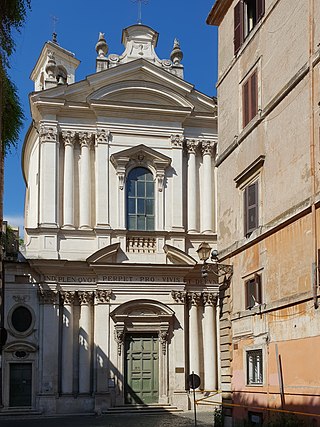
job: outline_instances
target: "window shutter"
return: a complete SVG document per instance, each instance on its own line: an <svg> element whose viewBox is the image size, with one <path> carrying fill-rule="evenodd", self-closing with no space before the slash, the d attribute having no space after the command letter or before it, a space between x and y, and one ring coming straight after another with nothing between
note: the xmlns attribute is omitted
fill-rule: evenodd
<svg viewBox="0 0 320 427"><path fill-rule="evenodd" d="M257 9L257 21L259 21L261 19L265 12L265 0L255 0L257 1L256 5Z"/></svg>
<svg viewBox="0 0 320 427"><path fill-rule="evenodd" d="M257 71L255 71L251 76L249 80L250 88L250 104L249 121L253 119L256 115L258 111L258 107L257 84Z"/></svg>
<svg viewBox="0 0 320 427"><path fill-rule="evenodd" d="M234 8L234 54L236 55L240 48L243 42L244 37L243 24L243 13L244 9L243 0L240 0L236 5Z"/></svg>
<svg viewBox="0 0 320 427"><path fill-rule="evenodd" d="M254 278L255 282L255 296L256 300L260 305L262 302L262 298L261 281L261 275L256 273Z"/></svg>
<svg viewBox="0 0 320 427"><path fill-rule="evenodd" d="M245 188L244 195L244 209L245 231L246 236L256 229L258 226L258 181L256 181Z"/></svg>
<svg viewBox="0 0 320 427"><path fill-rule="evenodd" d="M247 80L245 84L243 86L243 110L243 127L244 127L249 123L250 119L249 112L250 114L249 103L249 80Z"/></svg>

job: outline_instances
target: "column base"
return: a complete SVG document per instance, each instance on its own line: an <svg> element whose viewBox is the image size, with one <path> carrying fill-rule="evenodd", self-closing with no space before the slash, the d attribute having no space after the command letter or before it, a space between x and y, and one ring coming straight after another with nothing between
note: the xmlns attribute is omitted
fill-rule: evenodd
<svg viewBox="0 0 320 427"><path fill-rule="evenodd" d="M64 224L61 228L61 229L66 230L75 230L75 227L73 225L69 224Z"/></svg>
<svg viewBox="0 0 320 427"><path fill-rule="evenodd" d="M93 230L92 227L91 227L87 225L82 225L78 228L81 230L93 231L91 230Z"/></svg>

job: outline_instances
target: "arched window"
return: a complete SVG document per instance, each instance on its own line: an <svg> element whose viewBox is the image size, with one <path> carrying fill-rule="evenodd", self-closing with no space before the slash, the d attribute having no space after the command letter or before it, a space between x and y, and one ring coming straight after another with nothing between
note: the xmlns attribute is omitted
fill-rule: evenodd
<svg viewBox="0 0 320 427"><path fill-rule="evenodd" d="M130 230L141 230L150 231L154 230L155 217L154 212L155 203L154 196L154 181L152 173L147 169L142 167L138 167L131 170L128 175L127 182L127 228Z"/></svg>

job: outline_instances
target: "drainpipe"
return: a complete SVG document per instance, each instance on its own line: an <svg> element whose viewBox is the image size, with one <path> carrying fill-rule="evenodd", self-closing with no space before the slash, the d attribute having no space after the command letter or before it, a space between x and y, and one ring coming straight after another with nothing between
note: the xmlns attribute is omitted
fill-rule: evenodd
<svg viewBox="0 0 320 427"><path fill-rule="evenodd" d="M312 232L313 259L312 266L312 288L314 307L318 309L317 284L317 260L318 256L317 239L317 224L315 200L316 190L315 163L315 146L314 123L314 75L313 64L314 42L314 0L309 0L309 77L309 110L310 118L309 122L310 140L310 163L311 185L311 210Z"/></svg>

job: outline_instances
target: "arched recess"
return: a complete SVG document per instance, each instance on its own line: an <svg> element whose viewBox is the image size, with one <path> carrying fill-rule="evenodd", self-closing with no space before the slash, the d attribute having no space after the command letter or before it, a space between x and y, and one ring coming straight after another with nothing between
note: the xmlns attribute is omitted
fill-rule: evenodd
<svg viewBox="0 0 320 427"><path fill-rule="evenodd" d="M148 334L157 334L159 339L159 403L168 403L168 392L169 388L168 377L168 340L172 327L174 316L174 311L167 306L157 301L144 299L128 301L116 308L110 315L114 322L114 336L117 343L118 358L117 363L117 368L119 372L123 372L124 362L126 355L124 351L124 346L126 335L135 334L139 335ZM125 378L125 371L122 376Z"/></svg>

